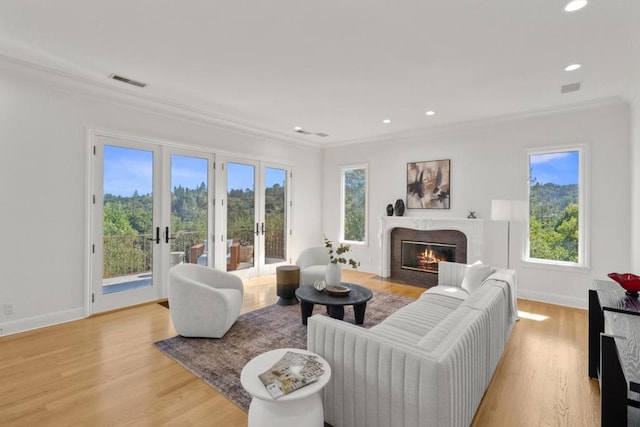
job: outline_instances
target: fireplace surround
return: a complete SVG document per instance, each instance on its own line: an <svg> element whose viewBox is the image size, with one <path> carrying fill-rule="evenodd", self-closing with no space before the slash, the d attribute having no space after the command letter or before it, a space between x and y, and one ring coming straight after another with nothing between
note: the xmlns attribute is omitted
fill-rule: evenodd
<svg viewBox="0 0 640 427"><path fill-rule="evenodd" d="M465 234L457 230L420 230L397 227L391 231L391 246L390 267L391 273L390 277L394 280L420 286L429 287L437 285L437 262L441 260L462 263L467 263L467 239Z"/></svg>
<svg viewBox="0 0 640 427"><path fill-rule="evenodd" d="M434 219L418 217L380 217L380 276L422 286L429 287L437 284L437 274L429 272L413 271L413 276L400 273L395 270L400 270L405 273L412 270L401 268L401 250L402 240L441 244L455 244L456 248L454 261L464 263L482 259L483 239L483 220L477 219ZM392 257L392 245L397 245L398 254L394 261ZM425 231L431 231L436 233L420 234ZM398 240L397 244L392 242ZM396 263L396 267L391 267Z"/></svg>

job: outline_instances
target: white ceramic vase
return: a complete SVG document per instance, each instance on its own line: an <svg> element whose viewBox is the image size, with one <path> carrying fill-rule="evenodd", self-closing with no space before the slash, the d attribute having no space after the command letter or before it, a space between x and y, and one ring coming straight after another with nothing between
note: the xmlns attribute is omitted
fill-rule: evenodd
<svg viewBox="0 0 640 427"><path fill-rule="evenodd" d="M342 275L342 268L340 264L336 263L329 263L326 268L325 274L325 278L327 286L334 286L340 284Z"/></svg>

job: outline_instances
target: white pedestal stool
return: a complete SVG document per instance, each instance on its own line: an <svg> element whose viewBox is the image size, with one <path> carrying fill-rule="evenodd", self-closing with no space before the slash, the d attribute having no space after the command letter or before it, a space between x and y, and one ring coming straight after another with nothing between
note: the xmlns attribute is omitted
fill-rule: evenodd
<svg viewBox="0 0 640 427"><path fill-rule="evenodd" d="M280 427L284 426L317 427L324 427L324 414L322 401L320 393L331 377L331 369L327 361L318 356L318 361L322 363L324 368L324 374L316 381L291 393L276 399L272 398L258 376L274 364L288 351L314 355L314 353L305 350L284 348L273 350L262 354L249 361L241 373L241 383L245 390L253 396L248 413L248 427Z"/></svg>

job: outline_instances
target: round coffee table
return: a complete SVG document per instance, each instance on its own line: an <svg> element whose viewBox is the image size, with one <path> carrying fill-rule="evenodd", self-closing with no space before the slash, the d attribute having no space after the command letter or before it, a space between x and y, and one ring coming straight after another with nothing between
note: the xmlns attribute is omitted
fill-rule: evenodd
<svg viewBox="0 0 640 427"><path fill-rule="evenodd" d="M371 299L373 295L371 290L356 284L342 282L341 285L349 287L352 290L345 296L334 296L330 295L325 291L319 292L311 285L303 285L298 288L295 293L301 304L302 323L306 326L308 317L311 316L315 304L323 305L327 306L327 310L330 317L340 320L344 319L344 306L352 305L354 309L355 319L355 324L363 324L367 301Z"/></svg>
<svg viewBox="0 0 640 427"><path fill-rule="evenodd" d="M283 348L266 352L249 361L242 371L240 379L242 387L253 397L248 414L248 427L270 427L295 426L324 427L324 414L322 401L320 393L331 377L331 368L327 361L321 357L316 355L323 365L324 373L318 380L303 387L291 393L275 399L270 394L261 381L258 376L269 368L275 363L288 351L314 355L315 353L300 349Z"/></svg>

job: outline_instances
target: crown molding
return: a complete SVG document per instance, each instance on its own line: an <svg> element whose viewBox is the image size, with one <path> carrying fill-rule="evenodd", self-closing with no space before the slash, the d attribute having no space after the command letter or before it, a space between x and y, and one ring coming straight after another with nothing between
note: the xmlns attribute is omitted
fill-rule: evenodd
<svg viewBox="0 0 640 427"><path fill-rule="evenodd" d="M392 141L397 142L454 133L463 133L532 118L578 111L624 103L636 105L640 102L640 87L636 85L625 98L615 96L539 110L535 110L497 116L479 118L473 120L426 127L371 137L319 143L305 140L294 136L265 129L232 117L197 109L166 99L151 96L111 85L105 82L12 56L0 52L0 62L34 73L36 77L42 79L59 88L103 102L109 102L144 112L157 114L168 118L185 120L218 128L254 138L264 138L320 150L358 145L373 144Z"/></svg>
<svg viewBox="0 0 640 427"><path fill-rule="evenodd" d="M16 68L21 77L28 71L34 76L60 89L85 96L103 102L109 102L141 111L155 114L170 118L186 120L200 124L204 124L254 138L267 138L281 142L285 142L316 149L322 148L321 144L305 141L287 134L275 132L259 127L235 118L192 108L188 106L165 99L155 97L118 87L77 74L54 68L0 53L0 63Z"/></svg>

